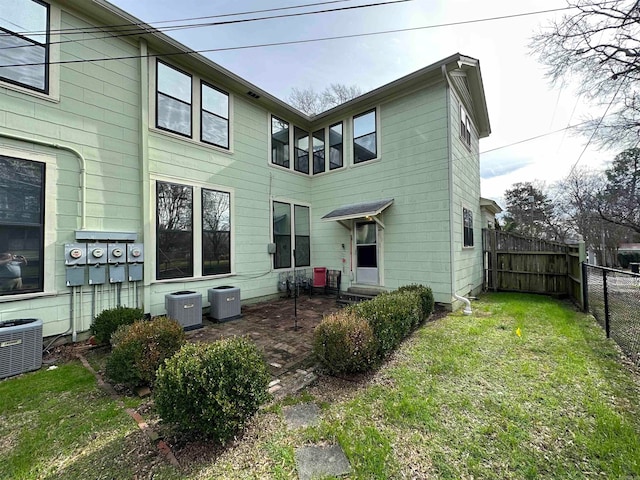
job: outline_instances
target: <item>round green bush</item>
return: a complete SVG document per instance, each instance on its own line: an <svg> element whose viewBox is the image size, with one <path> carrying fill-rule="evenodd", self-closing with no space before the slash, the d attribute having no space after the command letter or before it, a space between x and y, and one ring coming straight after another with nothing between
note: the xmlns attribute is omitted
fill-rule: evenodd
<svg viewBox="0 0 640 480"><path fill-rule="evenodd" d="M95 317L90 329L95 338L96 342L101 344L109 342L113 333L122 325L129 325L138 320L142 320L144 316L143 309L120 306L109 309L103 311Z"/></svg>
<svg viewBox="0 0 640 480"><path fill-rule="evenodd" d="M423 285L413 284L400 287L397 291L400 292L414 292L418 294L420 298L421 307L422 315L420 321L422 323L427 320L433 311L435 304L433 294L431 288Z"/></svg>
<svg viewBox="0 0 640 480"><path fill-rule="evenodd" d="M105 370L106 375L112 382L125 384L131 388L142 385L153 385L155 381L158 367L182 347L186 341L185 334L181 325L174 320L164 317L157 317L149 321L137 321L130 325L123 325L113 334L111 340L113 347L111 354L107 359Z"/></svg>
<svg viewBox="0 0 640 480"><path fill-rule="evenodd" d="M192 437L212 439L223 443L235 434L269 397L267 389L270 378L267 366L260 352L253 342L244 338L232 337L209 344L187 344L163 365L158 370L154 393L156 408L162 420L172 425L177 431Z"/></svg>
<svg viewBox="0 0 640 480"><path fill-rule="evenodd" d="M355 312L348 310L343 310L331 315L326 316L314 331L313 344L313 352L331 374L342 373L353 373L365 371L371 368L374 362L377 347L373 332L366 320L358 316Z"/></svg>

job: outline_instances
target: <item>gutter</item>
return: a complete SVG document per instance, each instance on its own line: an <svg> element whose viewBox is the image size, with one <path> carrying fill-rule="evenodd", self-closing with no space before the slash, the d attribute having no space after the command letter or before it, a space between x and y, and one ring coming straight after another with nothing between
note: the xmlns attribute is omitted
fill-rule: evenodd
<svg viewBox="0 0 640 480"><path fill-rule="evenodd" d="M451 292L452 298L465 303L465 307L463 311L464 315L472 315L470 300L457 294L456 289L455 253L454 251L455 239L453 226L454 221L453 182L453 166L452 139L450 126L451 122L451 105L450 94L451 86L446 69L446 65L442 65L441 69L443 77L447 85L447 96L446 100L447 108L447 139L448 161L448 177L449 199L449 214L450 248L451 284Z"/></svg>

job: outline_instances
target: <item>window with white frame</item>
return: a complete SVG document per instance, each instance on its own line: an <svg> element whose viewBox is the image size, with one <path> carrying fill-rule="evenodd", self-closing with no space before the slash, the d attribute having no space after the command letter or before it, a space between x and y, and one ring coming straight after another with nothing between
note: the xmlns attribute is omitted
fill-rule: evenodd
<svg viewBox="0 0 640 480"><path fill-rule="evenodd" d="M44 229L45 163L0 155L0 296L43 291L44 287Z"/></svg>
<svg viewBox="0 0 640 480"><path fill-rule="evenodd" d="M167 182L156 181L156 276L157 280L192 277L197 275L210 276L231 273L231 196L229 192ZM201 248L195 249L194 244L201 241ZM196 236L195 228L201 229Z"/></svg>
<svg viewBox="0 0 640 480"><path fill-rule="evenodd" d="M229 97L227 93L202 81L201 86L201 140L206 143L212 144L225 149L229 149Z"/></svg>
<svg viewBox="0 0 640 480"><path fill-rule="evenodd" d="M473 218L473 212L467 208L463 208L463 247L473 247L474 245Z"/></svg>
<svg viewBox="0 0 640 480"><path fill-rule="evenodd" d="M377 137L376 110L374 109L364 113L353 117L353 146L354 164L356 164L377 158Z"/></svg>
<svg viewBox="0 0 640 480"><path fill-rule="evenodd" d="M285 268L310 266L310 207L283 202L274 201L272 206L273 222L273 240L276 246L276 251L274 257L274 269L280 269Z"/></svg>
<svg viewBox="0 0 640 480"><path fill-rule="evenodd" d="M467 147L471 147L471 124L470 119L463 106L461 104L460 109L460 137L467 146Z"/></svg>
<svg viewBox="0 0 640 480"><path fill-rule="evenodd" d="M156 127L162 129L188 137L192 136L192 76L170 65L158 60L156 73L157 77L156 116Z"/></svg>
<svg viewBox="0 0 640 480"><path fill-rule="evenodd" d="M43 93L49 93L49 71L50 41L49 37L50 13L50 6L46 3L36 0L3 0L0 4L0 37L0 80Z"/></svg>
<svg viewBox="0 0 640 480"><path fill-rule="evenodd" d="M155 125L158 129L176 134L197 141L226 150L231 150L231 102L229 93L158 58L155 62L156 81L155 86ZM193 86L199 84L199 90L194 93Z"/></svg>

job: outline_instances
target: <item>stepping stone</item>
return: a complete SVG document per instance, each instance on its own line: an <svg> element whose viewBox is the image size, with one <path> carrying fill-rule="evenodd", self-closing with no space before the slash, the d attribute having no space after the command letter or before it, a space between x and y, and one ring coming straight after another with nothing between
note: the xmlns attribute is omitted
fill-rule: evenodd
<svg viewBox="0 0 640 480"><path fill-rule="evenodd" d="M328 446L308 446L295 449L295 458L298 474L300 480L311 480L315 478L324 478L328 476L341 476L349 473L351 468L347 458L342 449L339 445L332 445Z"/></svg>
<svg viewBox="0 0 640 480"><path fill-rule="evenodd" d="M318 424L320 420L320 409L315 403L304 403L283 408L283 413L286 425L289 429L304 428L302 427L314 426Z"/></svg>

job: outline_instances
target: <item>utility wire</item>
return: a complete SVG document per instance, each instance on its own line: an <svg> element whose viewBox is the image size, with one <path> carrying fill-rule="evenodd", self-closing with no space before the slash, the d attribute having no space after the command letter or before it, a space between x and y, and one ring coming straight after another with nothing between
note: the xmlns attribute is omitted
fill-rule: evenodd
<svg viewBox="0 0 640 480"><path fill-rule="evenodd" d="M352 10L410 2L415 0L390 0L382 2L360 5L327 9L308 12L301 12L233 20L214 22L194 23L182 25L169 26L157 29L152 27L153 31L140 32L140 28L147 28L150 26L143 24L130 24L136 28L129 29L117 30L106 36L88 39L74 40L68 40L57 42L50 42L50 44L72 43L72 42L113 38L151 34L158 32L167 32L171 31L209 27L229 25L284 18L288 18ZM79 34L92 33L105 30L90 29L89 31L78 30L72 34ZM1 48L4 49L12 49L26 47L23 45ZM6 33L0 36L14 36Z"/></svg>
<svg viewBox="0 0 640 480"><path fill-rule="evenodd" d="M534 15L564 11L576 8L574 7L563 7L560 8L500 16L430 25L425 26L354 34L299 40L267 43L230 47L213 48L209 49L189 50L178 52L158 54L150 54L145 56L135 55L89 59L84 59L50 62L50 64L69 64L131 59L165 57L181 55L209 53L267 47L310 43L334 40L356 38L388 34L414 31L446 27L501 20ZM44 65L43 61L35 63L6 64L2 67L33 66Z"/></svg>
<svg viewBox="0 0 640 480"><path fill-rule="evenodd" d="M24 35L44 35L48 33L81 33L104 32L105 29L114 28L130 27L134 26L143 28L150 27L154 28L154 25L160 24L184 22L238 16L287 10L339 3L350 2L355 0L332 0L321 2L274 8L241 12L195 17L180 19L174 19L150 22L140 22L105 25L98 27L83 27L71 28L47 31L17 31L13 33ZM4 34L0 33L0 37Z"/></svg>

